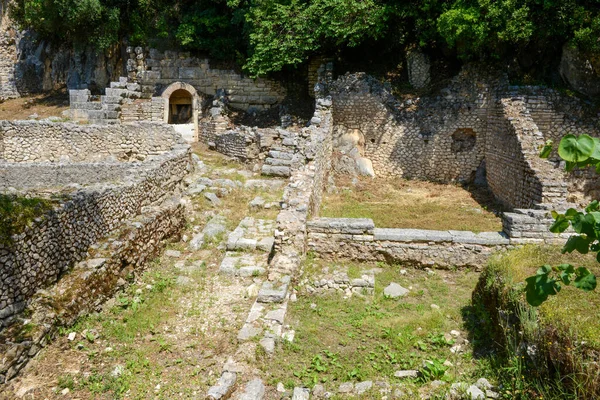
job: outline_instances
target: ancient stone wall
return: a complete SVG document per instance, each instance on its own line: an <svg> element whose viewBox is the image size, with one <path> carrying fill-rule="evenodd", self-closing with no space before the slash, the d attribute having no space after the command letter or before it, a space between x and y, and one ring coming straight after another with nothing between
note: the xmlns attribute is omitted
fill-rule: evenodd
<svg viewBox="0 0 600 400"><path fill-rule="evenodd" d="M490 77L483 78L476 70L466 68L438 95L399 102L384 85L362 74L349 74L340 78L334 83L331 91L333 100L335 167L339 172L356 168L360 174L370 175L368 166L371 162L374 175L383 177L396 176L443 181L471 181L484 158L488 110L501 83L498 78Z"/></svg>
<svg viewBox="0 0 600 400"><path fill-rule="evenodd" d="M526 153L535 152L536 144L541 138L536 136L537 129L523 108L521 102L513 103L512 99L506 99L499 102L499 106L490 117L486 155L486 169L487 181L491 190L498 199L509 206L524 208L531 208L543 202L543 186L534 163L543 164L544 160L537 160L533 157L526 157Z"/></svg>
<svg viewBox="0 0 600 400"><path fill-rule="evenodd" d="M15 43L17 34L8 16L8 10L9 0L0 0L0 101L19 96L15 79L15 65L17 58L17 51Z"/></svg>
<svg viewBox="0 0 600 400"><path fill-rule="evenodd" d="M485 232L476 234L468 231L437 231L410 229L377 229L371 219L329 218L318 218L307 223L308 239L308 248L324 259L348 259L356 261L383 261L391 264L401 262L422 266L455 267L483 267L492 253L510 246L510 240L506 235L496 232Z"/></svg>
<svg viewBox="0 0 600 400"><path fill-rule="evenodd" d="M235 109L247 110L254 109L267 109L282 101L286 93L285 89L277 82L260 78L252 79L244 76L232 70L211 69L209 60L191 57L189 53L170 51L161 52L155 49L151 49L138 56L138 63L143 65L143 71L137 74L137 78L142 87L142 92L145 97L159 96L166 87L172 83L180 81L190 84L200 93L214 97L219 89L223 89L228 97L230 106ZM144 60L139 59L140 55Z"/></svg>
<svg viewBox="0 0 600 400"><path fill-rule="evenodd" d="M14 321L11 325L0 332L0 385L12 378L47 344L56 336L58 328L73 325L78 317L100 309L101 305L126 284L126 279L133 274L139 274L146 264L159 254L165 240L180 234L185 225L184 207L177 202L167 202L161 206L150 209L143 216L129 222L116 234L117 240L108 241L95 250L94 258L79 263L54 286L44 291L37 292L32 298L28 307L28 318ZM13 279L13 286L20 286L19 279ZM52 281L52 276L40 276L39 279L47 278ZM38 252L44 252L46 248L39 248ZM12 304L13 309L20 308L16 304ZM60 242L56 244L46 244L57 247ZM0 304L6 304L4 299Z"/></svg>
<svg viewBox="0 0 600 400"><path fill-rule="evenodd" d="M181 137L167 124L146 122L137 124L129 124L110 126L88 125L79 125L68 123L57 123L33 121L0 121L0 142L2 143L0 159L9 162L38 162L49 161L54 162L65 161L76 162L101 160L110 158L120 160L142 160L151 155L156 155L168 151L176 145L183 143Z"/></svg>
<svg viewBox="0 0 600 400"><path fill-rule="evenodd" d="M20 233L12 236L10 242L0 245L0 320L4 327L12 316L22 310L36 290L53 283L75 263L85 258L90 246L120 227L123 222L140 214L143 207L160 204L177 190L183 179L192 168L189 146L180 146L180 148L149 161L143 172L139 169L134 169L128 180L119 185L111 182L75 192L50 212L35 221Z"/></svg>

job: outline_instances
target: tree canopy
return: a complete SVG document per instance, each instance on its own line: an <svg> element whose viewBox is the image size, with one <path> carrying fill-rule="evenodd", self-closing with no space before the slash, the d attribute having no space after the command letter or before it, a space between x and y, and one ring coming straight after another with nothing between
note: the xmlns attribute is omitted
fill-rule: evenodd
<svg viewBox="0 0 600 400"><path fill-rule="evenodd" d="M251 75L263 75L303 63L313 54L331 54L360 46L379 47L383 50L399 51L409 45L442 49L464 59L500 59L522 53L539 55L557 51L565 43L569 42L587 51L600 51L600 0L291 0L16 0L13 11L14 18L24 27L31 27L44 38L75 44L91 44L102 49L125 37L134 45L152 45L177 46L185 50L203 52L216 59L235 60Z"/></svg>

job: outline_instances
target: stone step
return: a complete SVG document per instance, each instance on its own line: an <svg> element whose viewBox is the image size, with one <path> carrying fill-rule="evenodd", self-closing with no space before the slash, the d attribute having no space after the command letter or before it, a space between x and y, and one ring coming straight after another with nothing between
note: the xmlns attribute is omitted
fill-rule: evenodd
<svg viewBox="0 0 600 400"><path fill-rule="evenodd" d="M292 160L282 159L272 158L268 158L265 160L265 164L275 166L290 166L294 163L293 162Z"/></svg>
<svg viewBox="0 0 600 400"><path fill-rule="evenodd" d="M264 175L270 176L289 177L291 176L291 168L286 166L263 165L261 172Z"/></svg>

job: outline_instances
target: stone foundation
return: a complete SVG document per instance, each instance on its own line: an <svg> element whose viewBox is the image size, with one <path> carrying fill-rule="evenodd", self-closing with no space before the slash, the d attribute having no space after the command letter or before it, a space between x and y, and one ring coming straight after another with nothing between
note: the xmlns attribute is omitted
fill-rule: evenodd
<svg viewBox="0 0 600 400"><path fill-rule="evenodd" d="M495 232L485 232L476 234L468 231L437 231L410 229L389 229L375 228L372 219L329 218L318 218L307 223L308 241L308 248L324 259L348 259L356 261L382 261L391 264L400 263L421 266L435 266L444 268L457 267L467 267L482 268L492 253L504 249L512 243L506 234Z"/></svg>
<svg viewBox="0 0 600 400"><path fill-rule="evenodd" d="M125 280L133 274L139 274L146 264L158 255L163 246L163 241L179 234L184 227L185 222L184 209L179 202L165 204L147 211L144 216L133 220L120 230L115 239L104 242L93 254L94 258L79 263L54 286L47 290L38 291L30 300L28 318L14 321L12 325L0 332L0 384L12 378L46 345L54 338L59 327L71 326L79 317L94 311L98 311L104 302L113 296L115 291L126 284Z"/></svg>

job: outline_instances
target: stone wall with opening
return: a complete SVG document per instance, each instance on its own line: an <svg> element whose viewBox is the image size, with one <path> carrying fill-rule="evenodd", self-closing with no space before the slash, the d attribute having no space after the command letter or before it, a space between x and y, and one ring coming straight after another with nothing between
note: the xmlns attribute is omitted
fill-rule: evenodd
<svg viewBox="0 0 600 400"><path fill-rule="evenodd" d="M472 181L485 156L485 144L489 109L501 84L499 78L486 76L477 79L481 74L471 69L465 69L439 95L400 101L391 94L391 88L363 74L348 74L341 77L332 85L335 160L334 168L341 172L356 170L361 174L385 177L399 176L446 182L452 181L467 182Z"/></svg>
<svg viewBox="0 0 600 400"><path fill-rule="evenodd" d="M243 110L256 109L260 110L269 108L282 101L286 93L285 89L277 82L261 78L251 79L233 70L211 68L209 60L191 57L189 53L170 51L161 52L155 49L150 49L139 54L136 58L138 65L137 80L141 85L142 95L146 98L160 95L165 88L174 82L184 82L193 86L198 92L208 96L215 96L220 89L224 90L229 98L231 108Z"/></svg>
<svg viewBox="0 0 600 400"><path fill-rule="evenodd" d="M579 171L566 175L555 151L547 161L539 158L539 149L549 138L557 144L565 133L600 135L597 111L580 100L565 96L555 91L539 87L509 87L505 76L478 66L467 66L445 87L424 96L402 100L392 95L391 88L364 74L346 74L333 83L331 90L333 101L334 133L334 168L336 172L382 177L402 177L447 182L466 182L487 183L498 199L509 207L526 208L564 207L567 203L580 206L588 199L600 192L600 179L591 171Z"/></svg>

